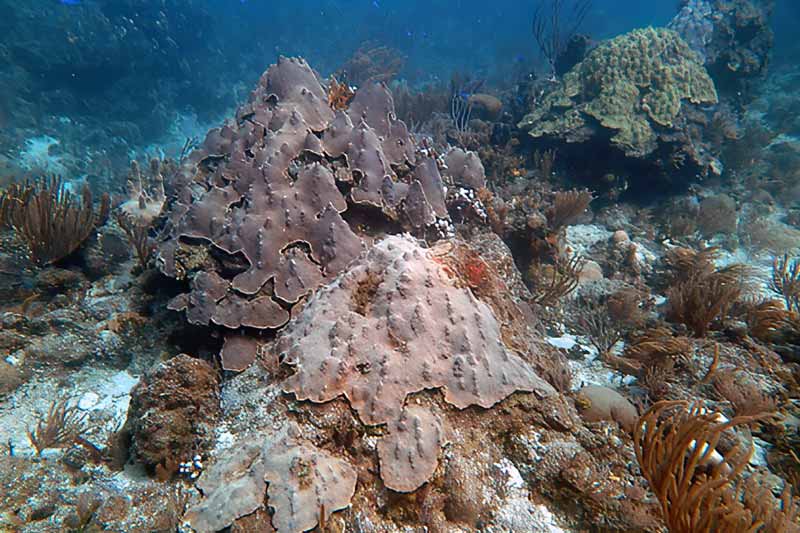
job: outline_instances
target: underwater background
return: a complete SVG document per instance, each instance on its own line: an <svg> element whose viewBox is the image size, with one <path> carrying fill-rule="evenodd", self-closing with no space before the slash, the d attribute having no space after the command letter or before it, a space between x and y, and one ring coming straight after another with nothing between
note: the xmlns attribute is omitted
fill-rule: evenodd
<svg viewBox="0 0 800 533"><path fill-rule="evenodd" d="M800 3L789 0L403 0L0 0L0 532L363 533L800 532L800 62Z"/></svg>
<svg viewBox="0 0 800 533"><path fill-rule="evenodd" d="M280 3L229 0L176 2L140 2L85 0L34 0L23 4L9 1L0 7L6 16L0 21L3 89L0 99L1 149L4 164L14 167L20 156L25 170L46 152L53 156L39 164L78 175L103 173L103 167L124 165L125 153L136 154L160 151L176 156L185 137L201 136L247 95L262 69L280 55L305 57L321 74L335 73L360 48L387 47L395 60L396 77L417 88L436 83L446 85L455 72L503 87L543 65L530 27L536 2L447 2L340 1ZM597 0L584 17L580 31L599 41L638 27L666 25L677 11L671 2L641 3ZM774 20L775 33L774 65L792 62L797 46L791 30L799 14L791 1L776 2Z"/></svg>

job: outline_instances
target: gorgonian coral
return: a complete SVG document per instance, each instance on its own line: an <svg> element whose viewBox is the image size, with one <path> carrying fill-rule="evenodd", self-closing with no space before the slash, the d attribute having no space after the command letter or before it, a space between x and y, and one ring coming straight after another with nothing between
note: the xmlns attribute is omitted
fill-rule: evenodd
<svg viewBox="0 0 800 533"><path fill-rule="evenodd" d="M54 177L25 185L15 184L0 194L0 225L12 228L16 234L28 247L31 259L39 265L50 264L63 259L78 249L83 242L91 235L97 222L106 219L109 209L109 199L107 195L103 196L99 210L95 212L92 194L88 186L84 188L78 200L60 179Z"/></svg>

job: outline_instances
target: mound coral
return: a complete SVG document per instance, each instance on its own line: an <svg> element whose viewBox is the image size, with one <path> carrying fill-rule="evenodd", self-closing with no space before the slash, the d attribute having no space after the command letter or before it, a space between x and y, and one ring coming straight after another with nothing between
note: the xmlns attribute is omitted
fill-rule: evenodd
<svg viewBox="0 0 800 533"><path fill-rule="evenodd" d="M426 389L442 389L445 402L462 409L474 404L489 408L515 391L534 391L543 397L554 393L554 389L540 378L526 361L504 345L500 326L491 308L475 296L446 265L437 260L437 249L425 250L408 236L390 236L377 244L333 283L315 294L278 340L277 348L283 362L295 368L296 372L286 380L284 389L299 398L322 404L343 394L365 424L389 424L389 432L379 446L383 481L397 491L412 491L424 483L435 468L438 451L443 442L442 429L435 417L420 407L403 409L407 396Z"/></svg>
<svg viewBox="0 0 800 533"><path fill-rule="evenodd" d="M362 241L340 214L356 203L380 210L387 220L420 232L447 215L442 178L434 158L417 153L406 126L395 118L392 97L384 85L368 84L357 92L347 109L331 110L326 92L312 69L303 60L282 58L263 75L249 102L236 111L236 120L209 132L203 145L188 158L198 169L192 181L179 191L158 246L159 268L171 278L192 278L191 292L175 298L169 308L186 311L190 322L203 325L214 324L230 329L249 328L260 329L279 328L289 321L289 308L318 286L330 280L362 251ZM226 361L223 351L223 368L240 371L247 361L239 355L235 364Z"/></svg>
<svg viewBox="0 0 800 533"><path fill-rule="evenodd" d="M554 137L574 141L583 141L593 135L598 124L612 132L611 142L629 156L642 158L655 150L661 133L677 129L679 116L683 103L706 104L717 104L717 96L714 84L696 53L672 30L648 28L634 31L601 44L587 55L585 59L564 76L558 87L550 94L520 122L519 127L528 130L532 137Z"/></svg>

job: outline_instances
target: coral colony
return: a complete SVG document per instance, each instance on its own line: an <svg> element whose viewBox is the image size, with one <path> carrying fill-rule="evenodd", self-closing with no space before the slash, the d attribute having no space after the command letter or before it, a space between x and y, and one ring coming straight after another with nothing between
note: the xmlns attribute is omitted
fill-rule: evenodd
<svg viewBox="0 0 800 533"><path fill-rule="evenodd" d="M770 66L779 48L773 29L771 0L686 0L662 27L627 28L602 40L585 33L602 24L598 0L537 0L523 46L539 48L539 58L490 56L496 70L486 73L480 49L462 73L428 53L441 37L420 28L402 30L403 39L353 41L350 58L314 53L317 71L304 58L280 56L256 81L265 52L248 24L264 7L242 1L222 15L210 3L120 1L116 7L76 1L10 8L10 35L27 48L0 46L17 75L4 78L13 106L0 99L4 159L0 160L0 475L0 531L358 532L800 532L800 155L798 65ZM43 16L72 48L46 54L23 23ZM114 61L122 61L154 76L147 92ZM189 139L169 138L190 115ZM384 17L385 2L372 2L369 17ZM335 24L329 34L350 34Z"/></svg>

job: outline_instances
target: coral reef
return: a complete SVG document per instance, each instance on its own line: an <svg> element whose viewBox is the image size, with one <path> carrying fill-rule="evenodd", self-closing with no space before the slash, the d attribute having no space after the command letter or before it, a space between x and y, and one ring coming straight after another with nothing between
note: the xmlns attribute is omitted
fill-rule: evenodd
<svg viewBox="0 0 800 533"><path fill-rule="evenodd" d="M649 28L634 31L603 43L593 50L560 81L555 89L518 124L533 137L557 139L566 142L584 142L603 135L602 130L610 132L612 145L631 157L643 158L651 154L662 144L678 144L677 151L685 150L700 168L707 170L714 161L710 154L699 153L686 138L682 141L674 136L685 129L686 113L684 109L690 104L716 104L717 96L714 84L697 56L677 34L670 30Z"/></svg>
<svg viewBox="0 0 800 533"><path fill-rule="evenodd" d="M331 279L362 251L362 241L340 215L352 204L379 209L390 222L424 232L438 220L447 218L442 179L435 161L430 156L418 155L404 124L394 118L392 98L384 85L368 84L358 91L346 110L331 110L325 91L309 66L302 60L283 58L263 75L248 104L238 110L236 120L209 133L205 142L189 159L199 165L194 181L185 188L167 215L170 221L159 242L158 263L163 273L175 278L193 277L191 293L176 298L169 307L186 311L191 323L206 325L210 322L230 329L247 328L261 329L281 327L289 319L287 309L320 284ZM214 253L197 268L183 263L183 249L193 256L205 246ZM345 196L337 186L350 190Z"/></svg>
<svg viewBox="0 0 800 533"><path fill-rule="evenodd" d="M223 68L198 94L225 89L243 104L200 142L188 138L174 161L157 147L119 152L138 160L126 174L102 150L128 136L130 107L108 118L108 129L62 123L70 138L28 128L26 155L0 165L74 169L75 131L117 131L100 142L87 137L86 169L107 156L104 172L63 182L75 213L85 234L66 257L34 263L13 230L0 232L0 531L381 532L629 531L640 532L733 530L797 531L800 478L800 343L797 179L800 160L791 95L800 78L788 71L770 80L752 107L743 108L766 62L768 0L684 0L676 29L640 29L597 45L576 32L581 21L605 16L586 0L538 1L538 32L554 76L538 79L524 59L492 58L493 67L446 78L431 54L429 78L402 68L397 50L371 43L331 77L342 57L320 61L320 75L303 60L282 58L259 78L248 99ZM133 43L150 27L155 47L174 46L160 39L181 12L172 0L159 2L165 14L121 0L115 12L134 21ZM73 51L56 50L48 68L74 53L77 76L59 97L43 89L42 108L85 91L86 28L78 28ZM345 53L362 36L342 35L344 4L329 2L322 17ZM428 49L427 20L417 21L405 36L387 41L413 56ZM74 192L84 185L119 194L111 220ZM86 14L87 25L112 4L65 2L58 9ZM244 63L268 49L241 34ZM399 10L374 2L368 19L394 19ZM26 44L0 45L0 58L14 58ZM188 69L213 39L185 53ZM147 93L148 102L177 86L169 81ZM465 65L477 66L488 57L480 46ZM151 60L156 75L172 48ZM104 29L128 28L115 14ZM23 204L12 199L0 204L8 214ZM184 12L215 7L190 0ZM216 61L209 56L199 68L202 78ZM0 90L0 126L8 103ZM291 29L313 34L312 23ZM258 9L243 1L236 13ZM168 106L147 116L166 118ZM8 13L37 12L22 5Z"/></svg>

